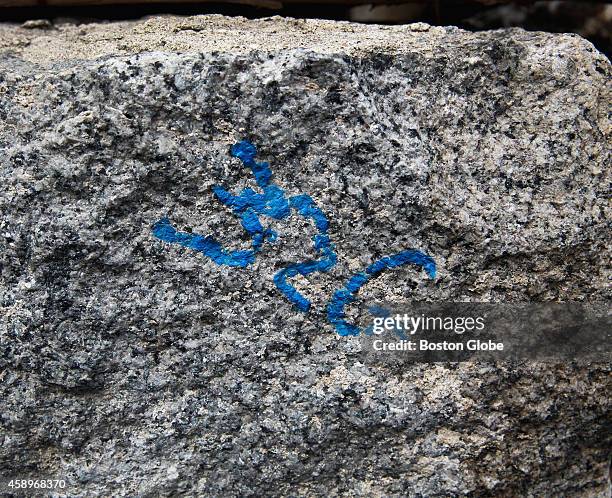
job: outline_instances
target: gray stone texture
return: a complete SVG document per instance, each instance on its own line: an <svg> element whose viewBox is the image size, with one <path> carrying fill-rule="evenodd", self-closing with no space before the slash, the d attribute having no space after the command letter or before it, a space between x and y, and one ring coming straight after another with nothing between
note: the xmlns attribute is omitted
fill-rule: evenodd
<svg viewBox="0 0 612 498"><path fill-rule="evenodd" d="M399 268L366 285L352 314L367 300L610 301L610 258L610 62L579 37L512 30L475 33L423 25L385 27L276 19L254 21L206 16L193 18L156 18L134 23L56 25L42 30L3 25L0 30L0 464L3 475L64 475L79 496L609 496L610 426L610 364L474 363L399 366L367 364L359 354L359 339L337 337L322 311L330 296L348 277L382 256L412 247L429 253L439 265L435 282L413 267ZM166 214L180 229L215 235L230 248L249 247L238 220L212 196L213 184L235 191L255 184L237 159L229 157L229 145L243 138L253 140L287 194L309 193L326 213L340 262L331 272L298 281L314 308L308 315L295 310L272 284L272 275L283 266L312 256L312 226L298 217L271 224L281 235L248 269L221 268L197 253L153 239L150 225Z"/></svg>

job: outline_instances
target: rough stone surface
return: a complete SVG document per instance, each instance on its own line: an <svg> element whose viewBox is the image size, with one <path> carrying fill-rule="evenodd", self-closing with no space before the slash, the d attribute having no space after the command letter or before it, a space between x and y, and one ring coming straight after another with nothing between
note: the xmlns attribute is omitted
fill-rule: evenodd
<svg viewBox="0 0 612 498"><path fill-rule="evenodd" d="M478 363L420 365L400 368L361 362L357 340L337 337L321 309L346 278L381 256L413 246L435 257L440 273L434 282L414 268L400 268L370 283L362 292L363 299L516 301L609 300L609 147L610 63L578 36L508 31L473 33L421 25L394 28L274 19L255 22L212 17L79 26L61 25L47 31L0 26L0 397L0 466L5 474L64 475L78 495L347 496L609 496L610 364ZM238 221L212 195L213 184L235 191L255 184L238 160L229 157L229 145L244 137L253 141L271 164L275 182L290 194L309 193L328 216L340 262L329 274L315 274L299 283L314 303L310 314L297 312L274 287L271 276L284 265L311 256L312 227L298 218L271 223L281 236L248 269L221 268L197 253L153 239L150 225L167 214L180 229L215 235L228 247L249 247Z"/></svg>

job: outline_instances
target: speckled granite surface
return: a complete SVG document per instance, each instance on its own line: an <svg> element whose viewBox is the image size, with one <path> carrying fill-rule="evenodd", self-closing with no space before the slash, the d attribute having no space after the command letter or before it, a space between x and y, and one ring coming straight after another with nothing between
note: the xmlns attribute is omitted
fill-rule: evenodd
<svg viewBox="0 0 612 498"><path fill-rule="evenodd" d="M5 474L65 476L74 495L317 496L609 496L610 364L476 363L419 365L401 368L360 363L356 338L337 338L323 311L332 294L349 276L384 255L411 247L432 255L439 268L435 281L414 267L401 267L367 284L360 294L366 300L609 301L610 63L580 37L511 31L476 33L419 25L392 28L276 19L255 22L214 17L31 29L0 26L0 299L0 466ZM284 265L312 257L312 224L298 217L269 222L280 238L263 248L254 264L244 269L219 266L197 253L154 239L150 226L165 215L181 230L213 235L233 250L250 247L240 223L212 194L214 184L234 192L256 184L240 162L229 154L230 145L243 138L258 144L260 160L270 161L275 183L290 195L308 193L327 216L339 263L330 271L296 279L296 286L313 302L310 313L300 313L276 290L271 277Z"/></svg>

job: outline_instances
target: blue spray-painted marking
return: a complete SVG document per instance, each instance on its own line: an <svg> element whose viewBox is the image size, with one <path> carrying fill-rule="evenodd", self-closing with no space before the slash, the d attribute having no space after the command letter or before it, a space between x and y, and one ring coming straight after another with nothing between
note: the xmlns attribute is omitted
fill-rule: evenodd
<svg viewBox="0 0 612 498"><path fill-rule="evenodd" d="M254 145L245 140L231 146L231 154L241 160L244 166L250 169L263 193L258 193L248 187L235 196L221 186L214 186L213 191L218 200L231 209L241 219L241 224L252 240L252 250L232 251L225 249L213 237L177 232L166 218L159 221L153 226L153 234L159 239L196 250L209 257L217 264L239 267L245 267L255 262L255 257L266 241L273 242L278 236L272 229L265 229L261 223L259 216L265 216L279 220L287 218L293 210L302 216L313 221L318 232L312 239L319 259L297 263L281 270L274 276L274 282L278 289L301 311L308 311L311 303L294 288L286 279L299 275L306 276L315 272L327 272L336 264L337 258L327 232L329 221L310 196L304 194L287 198L283 189L271 183L272 173L268 163L254 161L257 151Z"/></svg>
<svg viewBox="0 0 612 498"><path fill-rule="evenodd" d="M273 280L280 292L301 311L307 312L312 304L286 280L299 275L306 276L316 272L328 272L338 261L328 234L329 220L309 195L303 194L287 198L283 189L271 183L272 173L268 163L255 161L256 147L248 141L242 141L231 146L231 155L241 160L244 166L249 168L263 193L258 193L248 187L235 196L221 186L215 186L213 190L216 197L240 218L242 226L251 238L251 249L234 251L226 249L213 237L177 231L171 224L168 218L161 218L152 228L153 235L163 241L176 244L202 253L217 264L235 267L245 267L252 264L265 242L274 242L278 236L275 231L263 227L259 217L265 216L278 220L286 219L293 210L305 218L312 220L318 232L312 239L319 259L292 264L276 273ZM431 278L435 277L435 264L432 258L417 250L406 250L392 256L385 257L367 267L365 271L351 277L344 288L335 292L327 309L329 322L334 325L340 336L358 335L359 328L346 322L344 308L356 299L356 295L361 287L384 271L410 263L420 266L428 272Z"/></svg>
<svg viewBox="0 0 612 498"><path fill-rule="evenodd" d="M347 322L345 318L345 307L356 300L356 296L360 288L372 279L380 275L383 271L401 266L410 263L424 268L433 280L436 274L436 268L434 260L426 254L416 250L405 250L395 255L385 257L367 267L366 270L355 275L350 278L344 288L335 292L327 308L329 322L334 325L338 334L342 336L358 335L360 331L358 327Z"/></svg>
<svg viewBox="0 0 612 498"><path fill-rule="evenodd" d="M172 226L167 218L163 218L154 224L152 231L157 238L166 242L173 243L198 251L210 258L217 264L235 267L245 267L254 262L255 250L233 251L227 251L212 237L183 232L179 232Z"/></svg>

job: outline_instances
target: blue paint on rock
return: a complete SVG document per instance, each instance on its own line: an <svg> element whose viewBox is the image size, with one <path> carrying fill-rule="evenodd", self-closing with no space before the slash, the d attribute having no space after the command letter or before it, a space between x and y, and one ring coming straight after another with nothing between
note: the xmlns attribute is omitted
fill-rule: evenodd
<svg viewBox="0 0 612 498"><path fill-rule="evenodd" d="M386 270L399 267L410 263L421 267L426 270L430 278L434 279L436 275L436 266L434 260L429 256L419 251L410 249L401 252L394 255L385 257L368 266L365 271L352 276L348 281L344 288L335 292L328 306L327 311L328 320L335 328L337 333L341 336L354 336L359 335L360 328L346 321L345 310L346 306L355 301L358 291L369 281L378 276Z"/></svg>
<svg viewBox="0 0 612 498"><path fill-rule="evenodd" d="M287 218L293 210L303 217L312 220L318 232L312 238L318 259L295 263L277 272L273 280L280 292L301 311L307 312L312 304L287 280L298 275L306 276L316 272L327 272L337 264L337 257L327 232L329 227L329 220L308 194L302 194L287 198L283 189L271 183L272 173L268 163L255 161L257 148L248 141L242 141L231 146L231 154L250 169L262 194L248 188L235 195L220 186L214 186L213 191L218 200L232 210L240 219L242 226L251 238L251 249L234 251L225 248L214 237L177 231L171 224L168 218L161 218L152 228L153 235L163 241L183 246L201 253L219 265L244 268L253 263L265 242L274 242L278 236L276 232L262 225L260 215L279 220ZM416 250L406 250L395 255L382 258L351 278L344 289L335 292L328 306L328 318L340 336L358 335L359 328L346 322L344 308L356 299L356 295L360 288L385 270L411 263L424 268L431 277L435 278L435 264L432 258Z"/></svg>
<svg viewBox="0 0 612 498"><path fill-rule="evenodd" d="M163 218L154 224L152 231L154 236L163 241L180 245L187 248L200 252L211 259L216 263L220 265L225 265L233 267L245 267L254 262L255 254L255 250L233 251L226 251L213 237L177 231L170 223L169 218Z"/></svg>
<svg viewBox="0 0 612 498"><path fill-rule="evenodd" d="M248 141L242 141L231 146L231 154L241 160L244 166L250 169L263 193L258 193L248 187L235 196L221 186L214 186L213 191L218 200L229 208L240 218L242 226L252 239L252 249L244 251L232 251L224 249L213 237L179 232L174 229L167 218L158 221L153 228L153 234L159 239L199 251L219 265L246 267L254 262L256 255L266 241L273 242L278 236L273 230L264 228L259 217L264 216L279 220L289 217L292 210L304 217L312 220L318 232L312 239L315 248L320 259L297 263L281 270L274 276L274 283L283 295L301 311L309 311L310 301L300 294L286 279L300 275L305 276L317 272L326 272L336 264L337 258L327 232L329 221L310 196L304 194L287 198L283 189L275 185L270 184L272 173L268 163L255 161L256 147Z"/></svg>

